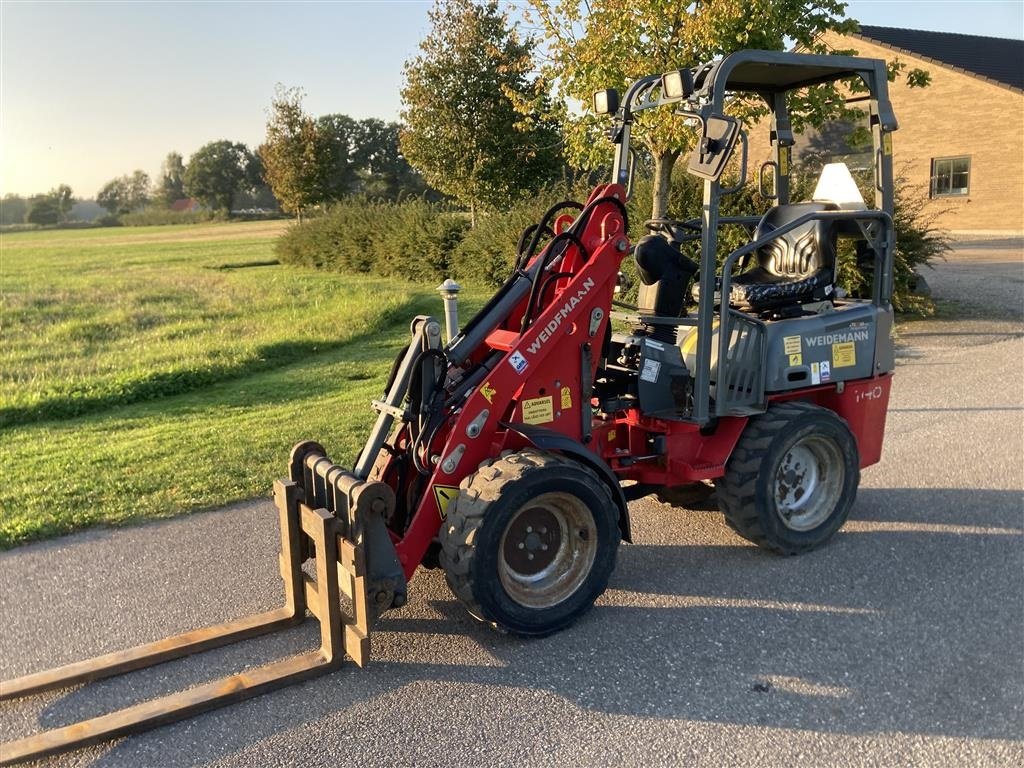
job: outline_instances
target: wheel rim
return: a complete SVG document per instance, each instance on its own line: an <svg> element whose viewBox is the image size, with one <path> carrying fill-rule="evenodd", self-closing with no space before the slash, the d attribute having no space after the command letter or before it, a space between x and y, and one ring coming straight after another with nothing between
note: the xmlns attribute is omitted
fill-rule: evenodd
<svg viewBox="0 0 1024 768"><path fill-rule="evenodd" d="M793 444L782 459L773 479L773 497L779 518L786 527L801 532L814 529L828 519L840 501L844 480L844 466L842 454L838 445L833 441L820 436L807 436Z"/></svg>
<svg viewBox="0 0 1024 768"><path fill-rule="evenodd" d="M500 581L507 594L520 605L536 609L548 608L563 602L579 589L590 572L596 557L598 542L596 526L588 508L578 497L565 493L553 492L535 497L513 514L501 538L498 569Z"/></svg>

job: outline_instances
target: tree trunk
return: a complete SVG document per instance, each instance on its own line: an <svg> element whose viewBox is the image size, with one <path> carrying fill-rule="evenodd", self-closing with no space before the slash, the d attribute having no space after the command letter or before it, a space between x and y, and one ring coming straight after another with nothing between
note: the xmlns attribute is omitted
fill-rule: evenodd
<svg viewBox="0 0 1024 768"><path fill-rule="evenodd" d="M652 204L651 219L663 218L666 216L673 167L678 155L678 151L663 151L655 155L655 162L653 182Z"/></svg>
<svg viewBox="0 0 1024 768"><path fill-rule="evenodd" d="M475 201L470 201L470 213L471 229L475 229L477 223L476 214L476 205Z"/></svg>

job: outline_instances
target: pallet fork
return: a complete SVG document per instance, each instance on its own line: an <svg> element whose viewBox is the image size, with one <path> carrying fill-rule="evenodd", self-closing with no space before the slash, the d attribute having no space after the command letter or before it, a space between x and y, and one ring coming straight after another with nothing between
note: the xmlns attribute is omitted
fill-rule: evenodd
<svg viewBox="0 0 1024 768"><path fill-rule="evenodd" d="M216 680L203 685L103 715L0 745L0 765L8 765L58 753L170 723L335 670L348 655L360 668L369 661L371 615L368 607L366 559L361 536L361 516L372 508L376 483L365 483L330 463L323 454L307 450L316 444L305 443L302 455L293 454L291 479L275 481L274 494L281 530L280 571L285 585L285 603L282 607L0 683L0 701L111 677L280 630L302 623L307 611L320 622L321 648ZM316 502L326 502L323 490L343 491L350 501L346 515L339 517ZM315 578L305 574L302 567L307 555L315 560ZM298 482L305 476L305 487Z"/></svg>

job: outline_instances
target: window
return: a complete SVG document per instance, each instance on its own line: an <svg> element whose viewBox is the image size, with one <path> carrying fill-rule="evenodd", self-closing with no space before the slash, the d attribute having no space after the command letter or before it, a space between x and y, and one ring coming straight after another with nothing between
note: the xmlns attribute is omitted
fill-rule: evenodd
<svg viewBox="0 0 1024 768"><path fill-rule="evenodd" d="M931 197L969 195L970 165L970 156L961 157L933 159L931 171Z"/></svg>

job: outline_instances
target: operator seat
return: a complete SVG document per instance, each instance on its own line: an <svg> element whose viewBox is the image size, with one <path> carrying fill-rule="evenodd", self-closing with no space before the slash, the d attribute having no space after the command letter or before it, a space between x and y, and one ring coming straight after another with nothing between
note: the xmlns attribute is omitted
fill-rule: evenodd
<svg viewBox="0 0 1024 768"><path fill-rule="evenodd" d="M740 310L756 313L823 300L833 295L836 276L836 256L838 229L831 221L810 221L768 242L756 251L756 265L732 279L730 290L729 304ZM816 189L813 201L775 206L768 210L756 227L753 237L756 241L777 229L809 213L845 209L862 210L865 206L845 163L826 165ZM720 278L716 278L715 303L720 303ZM699 302L700 288L697 282L691 294Z"/></svg>

